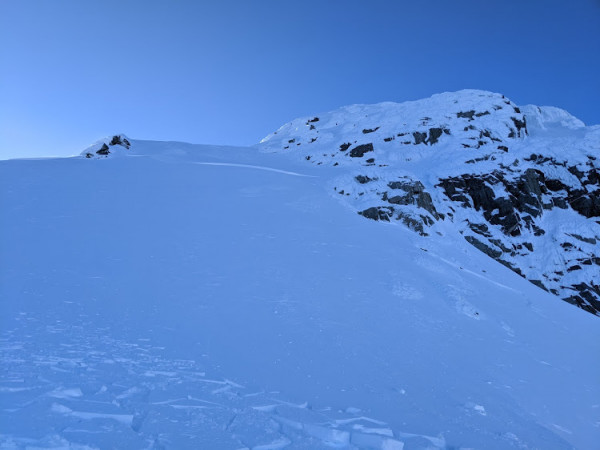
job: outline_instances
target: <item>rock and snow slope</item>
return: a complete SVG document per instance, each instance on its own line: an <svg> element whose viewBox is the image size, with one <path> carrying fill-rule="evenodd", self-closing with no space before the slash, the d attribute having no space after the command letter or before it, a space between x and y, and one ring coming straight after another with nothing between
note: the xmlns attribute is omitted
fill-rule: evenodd
<svg viewBox="0 0 600 450"><path fill-rule="evenodd" d="M363 448L388 449L459 448L593 448L600 440L600 328L597 318L562 302L477 250L455 231L460 207L441 198L436 175L459 176L464 171L442 171L442 164L421 171L432 160L416 146L406 144L411 170L364 165L368 155L310 164L318 154L266 153L253 148L214 147L168 142L135 141L121 136L100 142L78 158L0 161L0 300L0 448ZM388 205L412 217L431 214L433 226L419 220L427 237L414 233L395 220L381 224L355 213ZM390 203L377 197L376 187L414 198L415 204ZM562 136L541 113L539 129ZM377 163L386 164L377 142L372 142ZM453 157L442 152L438 156L452 167ZM461 139L450 132L437 139ZM570 120L549 110L544 115ZM455 221L447 220L453 206ZM422 144L429 152L439 147ZM357 175L371 179L360 184Z"/></svg>
<svg viewBox="0 0 600 450"><path fill-rule="evenodd" d="M469 90L436 95L427 99L399 104L355 105L317 116L293 120L263 140L260 147L265 150L290 153L311 163L336 167L340 172L330 188L366 218L383 221L398 220L425 236L435 232L449 236L460 232L468 242L542 288L594 314L600 313L600 126L588 127L565 111L553 107L517 106L502 95L483 91Z"/></svg>

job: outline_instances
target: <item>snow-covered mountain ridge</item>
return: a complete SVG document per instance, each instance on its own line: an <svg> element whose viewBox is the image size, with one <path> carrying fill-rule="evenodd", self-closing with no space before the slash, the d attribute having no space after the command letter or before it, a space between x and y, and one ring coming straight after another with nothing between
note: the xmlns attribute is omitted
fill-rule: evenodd
<svg viewBox="0 0 600 450"><path fill-rule="evenodd" d="M263 151L287 153L314 165L334 167L339 170L330 187L344 202L366 218L382 221L399 221L423 235L459 233L474 246L542 288L594 314L600 314L600 152L600 126L588 127L565 111L554 107L518 106L502 95L484 91L466 90L457 92L440 94L414 102L348 106L331 112L294 120L262 140L259 146Z"/></svg>

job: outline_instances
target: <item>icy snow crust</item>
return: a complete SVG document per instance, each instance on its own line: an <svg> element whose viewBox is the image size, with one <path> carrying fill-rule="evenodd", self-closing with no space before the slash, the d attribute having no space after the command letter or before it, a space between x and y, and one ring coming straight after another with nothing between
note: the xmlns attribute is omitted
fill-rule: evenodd
<svg viewBox="0 0 600 450"><path fill-rule="evenodd" d="M0 161L0 190L3 213L0 217L0 333L0 448L208 448L212 449L345 448L398 449L447 448L593 448L600 439L600 329L598 319L548 294L477 250L456 233L418 235L397 222L380 223L362 218L331 189L332 180L342 175L338 166L312 164L285 154L262 153L255 149L130 140L129 150L119 145L106 157Z"/></svg>

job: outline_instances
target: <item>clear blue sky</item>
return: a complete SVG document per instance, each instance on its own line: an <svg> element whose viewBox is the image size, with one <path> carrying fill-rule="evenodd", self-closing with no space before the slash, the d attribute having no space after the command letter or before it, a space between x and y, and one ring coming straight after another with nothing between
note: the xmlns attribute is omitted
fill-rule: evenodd
<svg viewBox="0 0 600 450"><path fill-rule="evenodd" d="M588 124L600 124L600 0L388 0L301 0L128 1L0 0L0 158L74 154L103 136L121 131L133 138L223 144L250 145L295 117L330 110L347 104L413 100L440 92L469 88L484 89L503 93L518 104L554 105L566 109Z"/></svg>

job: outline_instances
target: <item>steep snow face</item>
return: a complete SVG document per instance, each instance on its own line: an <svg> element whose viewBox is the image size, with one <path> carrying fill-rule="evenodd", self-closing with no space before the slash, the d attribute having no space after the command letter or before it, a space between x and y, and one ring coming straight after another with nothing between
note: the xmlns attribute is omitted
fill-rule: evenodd
<svg viewBox="0 0 600 450"><path fill-rule="evenodd" d="M292 121L261 141L258 147L267 152L282 152L313 165L335 168L336 174L331 179L330 192L364 217L380 221L399 221L422 235L441 234L447 236L459 233L472 245L542 288L594 314L600 314L600 257L597 250L600 242L600 126L588 127L565 111L554 107L518 106L502 95L483 91L466 90L441 94L415 102L348 106L335 111Z"/></svg>
<svg viewBox="0 0 600 450"><path fill-rule="evenodd" d="M600 329L597 318L559 301L475 249L454 231L454 223L440 219L432 227L446 234L423 237L393 222L383 225L356 215L353 200L341 205L331 183L346 180L360 188L352 174L382 176L381 168L359 166L340 175L338 168L313 165L277 153L265 154L254 149L129 140L130 148L111 144L105 157L0 162L0 299L0 448L254 448L449 449L593 448L600 440L599 415ZM376 179L383 189L414 199L415 204L386 203L428 212L430 180L406 185L405 171L388 184Z"/></svg>

